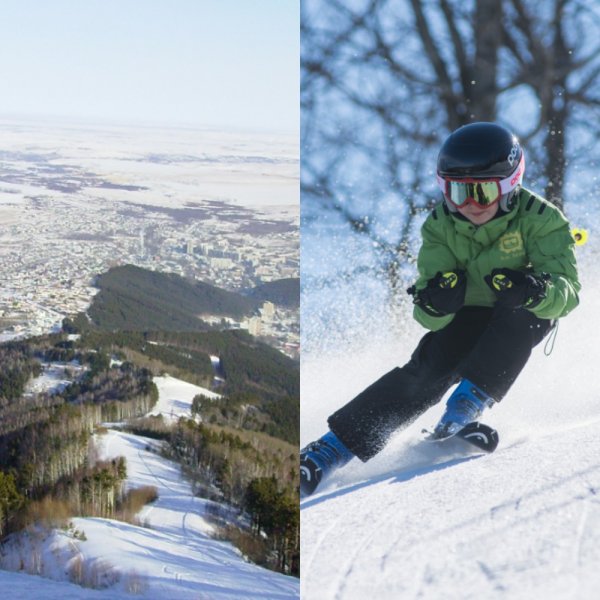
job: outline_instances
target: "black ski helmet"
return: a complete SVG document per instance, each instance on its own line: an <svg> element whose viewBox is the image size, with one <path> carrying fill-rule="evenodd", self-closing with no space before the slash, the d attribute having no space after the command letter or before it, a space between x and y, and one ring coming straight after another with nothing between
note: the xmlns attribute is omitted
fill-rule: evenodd
<svg viewBox="0 0 600 600"><path fill-rule="evenodd" d="M438 181L448 178L457 179L463 178L486 179L497 178L506 181L507 193L503 195L499 205L505 211L511 210L511 202L521 183L525 168L523 150L517 138L506 127L490 122L475 122L461 127L448 136L441 147L438 157L437 166ZM446 200L447 207L453 212L457 210Z"/></svg>

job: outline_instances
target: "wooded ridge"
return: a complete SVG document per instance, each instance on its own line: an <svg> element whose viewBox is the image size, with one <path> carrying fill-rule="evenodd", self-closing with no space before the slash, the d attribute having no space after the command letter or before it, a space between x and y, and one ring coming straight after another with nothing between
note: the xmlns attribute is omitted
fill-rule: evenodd
<svg viewBox="0 0 600 600"><path fill-rule="evenodd" d="M225 290L203 282L189 280L175 274L157 272L130 265L114 267L98 277L95 284L99 290L86 314L93 326L105 330L135 330L204 331L216 328L201 319L203 315L241 320L256 313L263 303L268 300L285 307L297 307L299 303L299 279L286 279L261 285L242 294ZM83 321L82 315L76 320L81 328Z"/></svg>

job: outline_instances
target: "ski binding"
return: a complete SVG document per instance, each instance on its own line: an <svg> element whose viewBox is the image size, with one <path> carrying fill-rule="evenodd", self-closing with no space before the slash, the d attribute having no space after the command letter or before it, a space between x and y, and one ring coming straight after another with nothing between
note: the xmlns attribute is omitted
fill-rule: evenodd
<svg viewBox="0 0 600 600"><path fill-rule="evenodd" d="M499 441L498 432L491 427L482 423L476 421L468 424L453 435L443 436L437 435L433 432L426 429L422 430L426 441L442 442L452 438L457 437L485 452L490 453L494 452L498 445Z"/></svg>

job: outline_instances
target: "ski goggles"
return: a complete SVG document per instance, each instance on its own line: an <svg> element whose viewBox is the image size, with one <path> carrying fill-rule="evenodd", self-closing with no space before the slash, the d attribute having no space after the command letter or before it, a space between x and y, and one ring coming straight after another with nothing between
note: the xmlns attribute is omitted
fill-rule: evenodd
<svg viewBox="0 0 600 600"><path fill-rule="evenodd" d="M480 207L490 207L499 201L503 195L512 191L521 183L524 171L524 155L523 155L516 170L508 177L504 179L496 178L485 179L463 178L448 178L437 175L437 181L447 201L457 208L461 208L470 203Z"/></svg>

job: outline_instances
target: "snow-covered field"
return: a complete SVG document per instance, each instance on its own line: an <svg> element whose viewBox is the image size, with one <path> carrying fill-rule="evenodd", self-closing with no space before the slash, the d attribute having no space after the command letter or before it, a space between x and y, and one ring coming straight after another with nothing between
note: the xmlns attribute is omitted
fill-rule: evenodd
<svg viewBox="0 0 600 600"><path fill-rule="evenodd" d="M27 384L25 391L26 394L38 394L43 392L56 393L61 391L72 382L74 376L78 376L84 370L78 362L74 361L69 363L59 362L43 363L43 368L42 373Z"/></svg>
<svg viewBox="0 0 600 600"><path fill-rule="evenodd" d="M129 192L128 199L138 204L173 208L184 207L189 203L210 200L220 200L250 207L259 207L271 211L298 213L298 180L297 137L293 135L211 130L207 128L185 128L137 127L71 122L35 121L0 119L0 129L5 148L10 150L7 160L35 160L35 156L56 161L65 166L85 169L109 178L112 183L145 187L149 189ZM0 193L0 209L3 217L14 217L15 191L31 196L41 191L33 185L8 183L3 183ZM123 202L123 190L104 188L86 188L78 197L70 196L69 200L80 202L82 207L93 204L100 196L106 204ZM65 199L63 194L45 191L59 199Z"/></svg>
<svg viewBox="0 0 600 600"><path fill-rule="evenodd" d="M100 518L78 518L72 520L73 530L55 531L48 535L39 531L29 539L20 538L3 560L6 567L34 571L57 581L34 576L0 571L0 598L10 591L10 598L59 600L91 598L119 599L133 596L158 600L241 599L245 598L290 599L299 597L299 579L269 571L247 562L238 550L228 543L214 539L215 528L206 514L208 501L193 496L190 484L183 478L179 466L157 455L157 441L117 431L110 430L98 439L101 457L107 459L118 456L126 456L128 474L127 487L155 486L160 497L138 514L141 526ZM203 389L166 376L157 379L160 395L160 404L169 415L176 410L189 416L190 394ZM99 582L112 583L105 591L86 589L66 582L68 572L81 572L81 580L89 585Z"/></svg>
<svg viewBox="0 0 600 600"><path fill-rule="evenodd" d="M600 361L598 302L600 287L596 266L600 245L594 237L594 217L585 214L579 222L590 229L590 243L578 251L583 288L580 306L561 322L552 355L544 355L544 343L536 348L528 365L503 402L488 412L485 421L499 430L501 441L494 455L465 454L452 447L445 448L420 442L420 428L433 425L442 413L443 402L433 408L410 427L396 434L382 453L365 465L356 459L331 478L316 495L301 502L302 542L302 600L357 599L448 599L491 598L524 599L539 598L585 600L600 597L600 379L595 371ZM338 306L328 331L337 341L327 346L320 341L306 344L314 350L302 354L302 444L324 434L327 416L388 370L406 362L424 330L410 323L408 312L396 321L403 324L395 330L374 292L368 305L351 307L358 292L350 286L329 292L334 298L347 298L350 307ZM302 322L318 334L319 328L304 311ZM365 326L357 315L363 310L375 315ZM317 307L315 298L302 305ZM346 325L347 343L342 342Z"/></svg>
<svg viewBox="0 0 600 600"><path fill-rule="evenodd" d="M181 416L190 416L192 403L195 396L200 395L210 398L219 398L220 395L205 388L191 384L167 375L160 377L155 377L153 380L159 391L159 400L149 415L162 415L166 421L175 421Z"/></svg>

